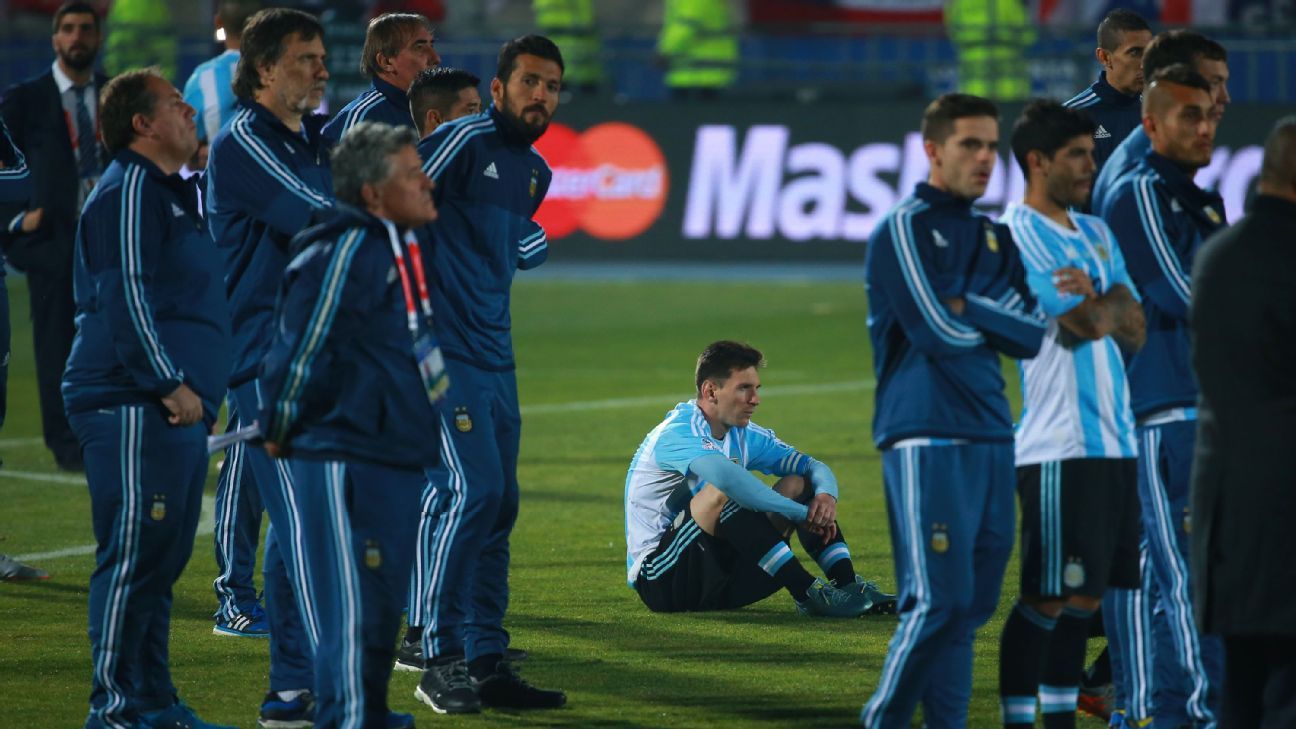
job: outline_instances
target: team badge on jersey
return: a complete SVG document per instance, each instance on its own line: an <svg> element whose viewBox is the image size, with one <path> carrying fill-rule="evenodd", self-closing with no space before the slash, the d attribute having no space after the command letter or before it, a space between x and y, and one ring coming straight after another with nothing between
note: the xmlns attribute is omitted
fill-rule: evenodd
<svg viewBox="0 0 1296 729"><path fill-rule="evenodd" d="M948 533L948 525L936 523L932 526L931 547L932 551L938 554L944 554L949 550L950 544Z"/></svg>
<svg viewBox="0 0 1296 729"><path fill-rule="evenodd" d="M365 540L364 565L371 570L377 570L382 564L382 558L380 549L378 543L374 540Z"/></svg>
<svg viewBox="0 0 1296 729"><path fill-rule="evenodd" d="M1075 589L1079 588L1085 583L1086 575L1084 567L1079 559L1073 559L1068 561L1063 571L1063 582L1068 588Z"/></svg>
<svg viewBox="0 0 1296 729"><path fill-rule="evenodd" d="M462 433L469 433L473 428L473 422L468 410L467 406L457 406L454 410L454 421L456 429Z"/></svg>
<svg viewBox="0 0 1296 729"><path fill-rule="evenodd" d="M164 494L154 494L149 517L155 521L162 521L166 515L166 503Z"/></svg>
<svg viewBox="0 0 1296 729"><path fill-rule="evenodd" d="M1185 534L1191 535L1192 531L1192 518L1189 509L1185 508L1182 523Z"/></svg>
<svg viewBox="0 0 1296 729"><path fill-rule="evenodd" d="M986 244L989 250L993 253L997 253L999 250L999 243L992 224L988 223L985 224L986 236Z"/></svg>
<svg viewBox="0 0 1296 729"><path fill-rule="evenodd" d="M531 173L529 188L530 197L534 198L536 194L538 185L538 171L533 169Z"/></svg>
<svg viewBox="0 0 1296 729"><path fill-rule="evenodd" d="M1105 262L1110 260L1110 254L1108 248L1104 245L1100 244L1096 246L1096 251L1100 259Z"/></svg>

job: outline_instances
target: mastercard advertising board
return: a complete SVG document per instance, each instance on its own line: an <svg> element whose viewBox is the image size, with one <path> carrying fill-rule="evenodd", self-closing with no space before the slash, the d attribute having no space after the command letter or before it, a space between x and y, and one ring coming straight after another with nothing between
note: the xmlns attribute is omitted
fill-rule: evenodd
<svg viewBox="0 0 1296 729"><path fill-rule="evenodd" d="M924 105L908 101L882 105L832 104L775 106L747 103L613 105L585 103L560 108L555 122L536 145L554 171L552 185L536 216L549 235L551 259L718 261L862 261L864 243L885 213L927 176L927 162L916 126ZM1198 183L1220 191L1230 220L1239 218L1260 166L1262 141L1275 120L1294 110L1280 107L1231 105L1220 128L1211 164L1197 173ZM992 216L1023 195L1025 181L1008 153L1007 135L1020 108L1013 106L1001 110L1001 156L979 208Z"/></svg>

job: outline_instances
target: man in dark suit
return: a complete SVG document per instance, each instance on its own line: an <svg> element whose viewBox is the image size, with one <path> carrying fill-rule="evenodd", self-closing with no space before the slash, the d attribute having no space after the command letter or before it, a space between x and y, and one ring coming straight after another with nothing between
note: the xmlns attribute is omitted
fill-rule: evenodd
<svg viewBox="0 0 1296 729"><path fill-rule="evenodd" d="M1267 139L1258 190L1251 213L1234 226L1213 235L1198 253L1192 276L1193 295L1190 320L1194 340L1192 360L1200 386L1197 440L1192 479L1192 564L1197 622L1204 632L1222 635L1225 642L1225 684L1220 727L1296 727L1296 604L1290 592L1296 578L1296 451L1291 447L1296 435L1296 115L1280 120Z"/></svg>
<svg viewBox="0 0 1296 729"><path fill-rule="evenodd" d="M30 209L5 222L4 247L9 263L27 273L44 441L63 470L82 470L81 450L67 423L59 386L74 335L72 256L76 224L81 206L103 169L106 156L101 148L97 123L98 93L107 79L93 70L101 42L100 19L94 7L86 2L65 2L54 15L52 45L57 57L50 71L6 90L0 110L17 146L26 154L34 183Z"/></svg>

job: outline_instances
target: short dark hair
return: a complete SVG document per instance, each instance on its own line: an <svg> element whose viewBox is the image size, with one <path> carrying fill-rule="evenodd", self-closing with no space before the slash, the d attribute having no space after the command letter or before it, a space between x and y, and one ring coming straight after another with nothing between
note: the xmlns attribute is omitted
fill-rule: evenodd
<svg viewBox="0 0 1296 729"><path fill-rule="evenodd" d="M761 352L748 344L729 340L719 340L708 345L698 357L695 374L696 388L700 391L704 382L710 380L723 384L733 372L753 367L758 368L764 366L764 358Z"/></svg>
<svg viewBox="0 0 1296 729"><path fill-rule="evenodd" d="M1209 82L1188 63L1178 63L1159 69L1148 80L1148 87L1158 83L1168 83L1198 89L1210 94L1211 90Z"/></svg>
<svg viewBox="0 0 1296 729"><path fill-rule="evenodd" d="M286 8L269 8L257 12L249 18L243 28L240 55L232 85L236 96L242 99L251 99L262 86L259 75L259 65L276 63L284 53L287 38L295 33L305 42L324 35L324 28L317 18L303 11Z"/></svg>
<svg viewBox="0 0 1296 729"><path fill-rule="evenodd" d="M52 27L52 32L57 33L60 25L64 17L69 14L88 14L93 16L96 30L100 29L101 18L97 9L90 3L78 0L74 0L62 4L54 13Z"/></svg>
<svg viewBox="0 0 1296 729"><path fill-rule="evenodd" d="M1012 151L1024 175L1029 179L1027 156L1030 151L1038 151L1050 158L1076 136L1090 136L1096 131L1096 122L1083 110L1068 108L1053 99L1035 99L1028 103L1014 124L1011 137Z"/></svg>
<svg viewBox="0 0 1296 729"><path fill-rule="evenodd" d="M1123 33L1134 31L1151 31L1149 24L1142 16L1131 10L1123 8L1117 8L1108 13L1097 27L1097 43L1099 47L1109 52L1113 52L1120 46Z"/></svg>
<svg viewBox="0 0 1296 729"><path fill-rule="evenodd" d="M549 38L534 34L529 34L512 39L503 44L498 56L496 77L506 84L516 65L517 56L525 54L556 62L562 72L566 72L561 52L557 46Z"/></svg>
<svg viewBox="0 0 1296 729"><path fill-rule="evenodd" d="M1143 78L1149 79L1160 69L1177 64L1185 64L1195 66L1199 58L1221 61L1227 61L1227 51L1217 42L1197 32L1182 29L1168 31L1156 35L1145 50L1142 59Z"/></svg>
<svg viewBox="0 0 1296 729"><path fill-rule="evenodd" d="M923 114L921 125L922 139L942 143L953 133L955 120L962 118L988 116L997 120L999 116L999 109L990 99L963 93L947 93L938 97L927 106Z"/></svg>
<svg viewBox="0 0 1296 729"><path fill-rule="evenodd" d="M445 116L462 90L466 88L477 88L480 84L480 78L465 70L444 66L438 66L423 70L415 79L407 92L412 115L419 126L429 109L436 108Z"/></svg>
<svg viewBox="0 0 1296 729"><path fill-rule="evenodd" d="M159 97L148 87L152 78L165 79L157 67L130 70L115 76L104 87L101 93L99 112L99 121L104 144L109 154L113 155L129 146L136 136L132 121L136 114L153 115Z"/></svg>
<svg viewBox="0 0 1296 729"><path fill-rule="evenodd" d="M372 78L376 77L382 72L377 59L379 53L389 57L396 56L404 45L419 28L432 30L431 23L422 15L411 13L398 13L392 12L382 14L372 19L368 25L360 62L360 73Z"/></svg>
<svg viewBox="0 0 1296 729"><path fill-rule="evenodd" d="M249 18L262 8L262 2L258 0L219 0L217 7L217 12L220 16L227 38L241 38L243 29Z"/></svg>
<svg viewBox="0 0 1296 729"><path fill-rule="evenodd" d="M1296 181L1296 115L1289 115L1278 120L1266 139L1264 146L1264 155L1260 175L1260 179L1263 184L1289 190Z"/></svg>

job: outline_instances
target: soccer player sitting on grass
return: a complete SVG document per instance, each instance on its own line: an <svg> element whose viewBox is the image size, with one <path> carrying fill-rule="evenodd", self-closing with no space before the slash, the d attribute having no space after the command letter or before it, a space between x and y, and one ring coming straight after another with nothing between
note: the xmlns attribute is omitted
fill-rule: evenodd
<svg viewBox="0 0 1296 729"><path fill-rule="evenodd" d="M734 341L718 341L708 345L699 358L696 371L697 399L677 405L646 437L631 462L626 482L627 580L652 612L666 612L732 609L752 604L783 588L791 594L800 613L816 616L843 617L894 612L896 599L856 575L836 517L838 487L831 469L775 437L774 433L750 421L759 402L761 351ZM794 529L807 552L820 564L831 583L812 577L794 557L787 541ZM750 469L781 477L772 489L751 474Z"/></svg>

